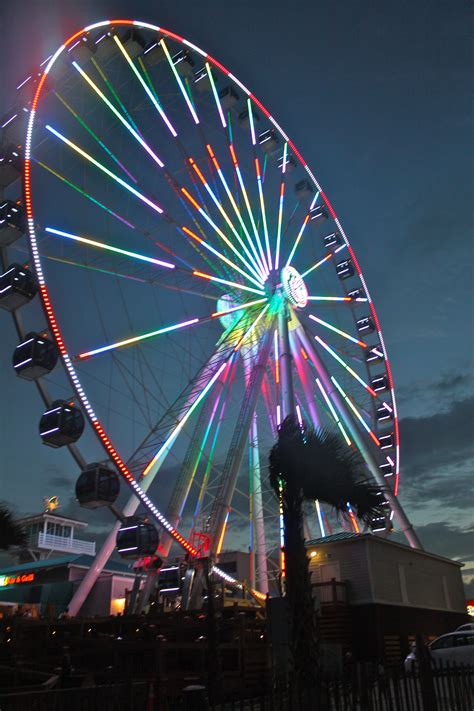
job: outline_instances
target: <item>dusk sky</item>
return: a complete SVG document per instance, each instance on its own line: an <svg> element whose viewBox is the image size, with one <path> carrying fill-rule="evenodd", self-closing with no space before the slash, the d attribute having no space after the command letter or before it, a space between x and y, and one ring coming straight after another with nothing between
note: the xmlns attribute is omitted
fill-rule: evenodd
<svg viewBox="0 0 474 711"><path fill-rule="evenodd" d="M214 0L159 2L124 2L47 0L15 2L4 0L0 8L1 44L0 115L10 109L17 83L76 29L111 16L146 20L176 32L208 51L253 90L295 142L327 192L356 251L377 309L390 357L399 407L402 469L400 497L427 550L460 560L474 597L474 529L472 524L474 452L473 287L472 211L471 8L464 0L429 0L371 3L317 1L274 3L265 0L218 3ZM33 385L15 378L10 357L17 340L10 314L0 310L0 384L2 395L0 422L0 496L19 514L38 510L45 495L60 494L65 510L80 515L71 502L76 471L67 453L42 447L36 428L42 405Z"/></svg>

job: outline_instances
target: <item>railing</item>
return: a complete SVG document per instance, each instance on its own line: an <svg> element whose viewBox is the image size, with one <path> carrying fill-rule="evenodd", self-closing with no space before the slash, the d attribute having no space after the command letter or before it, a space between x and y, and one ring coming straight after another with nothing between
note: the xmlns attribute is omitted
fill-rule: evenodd
<svg viewBox="0 0 474 711"><path fill-rule="evenodd" d="M40 532L38 536L38 547L50 550L55 550L81 554L95 555L95 542L80 540L68 537L64 537Z"/></svg>
<svg viewBox="0 0 474 711"><path fill-rule="evenodd" d="M312 585L312 595L314 599L318 600L320 604L333 604L337 603L342 604L347 604L348 600L347 589L347 582L340 582L333 579L330 582L316 583Z"/></svg>

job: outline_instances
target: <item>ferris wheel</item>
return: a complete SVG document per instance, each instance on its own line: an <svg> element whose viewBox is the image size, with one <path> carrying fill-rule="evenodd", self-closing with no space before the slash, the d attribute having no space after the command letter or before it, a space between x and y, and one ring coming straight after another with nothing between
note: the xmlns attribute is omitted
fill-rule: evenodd
<svg viewBox="0 0 474 711"><path fill-rule="evenodd" d="M89 461L106 459L132 492L122 514L130 518L141 506L162 530L160 556L168 556L175 545L191 556L218 556L231 547L251 550L251 585L262 595L283 562L280 511L267 483L267 455L281 421L291 413L317 427L331 428L362 455L369 475L381 486L387 517L373 522L372 531L387 532L392 525L403 531L412 547L420 544L398 500L400 456L396 402L388 356L372 299L353 249L325 193L288 135L251 91L207 52L172 32L144 22L115 20L96 23L74 34L18 89L28 95L21 118L28 123L24 151L24 198L29 246L48 331L39 334L34 323L14 355L17 372L48 384L59 396L44 414L40 431L45 444L74 447L81 434ZM308 529L324 537L336 523L317 501L308 519ZM24 245L11 241L8 250L21 254L2 277L6 296L23 267ZM118 523L110 534L89 577L96 576L114 548ZM53 369L58 351L65 376ZM348 514L355 533L360 530L348 503ZM216 569L230 583L233 576Z"/></svg>

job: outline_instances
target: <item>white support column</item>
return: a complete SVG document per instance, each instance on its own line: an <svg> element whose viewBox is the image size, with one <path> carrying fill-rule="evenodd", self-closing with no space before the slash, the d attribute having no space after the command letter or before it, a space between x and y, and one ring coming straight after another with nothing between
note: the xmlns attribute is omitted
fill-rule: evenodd
<svg viewBox="0 0 474 711"><path fill-rule="evenodd" d="M243 458L253 416L256 406L267 364L271 347L271 331L274 319L268 324L260 343L258 359L253 366L248 385L246 389L241 409L238 416L231 443L224 466L219 487L211 512L210 520L211 546L211 554L216 555L224 535L226 522L235 488L238 475Z"/></svg>
<svg viewBox="0 0 474 711"><path fill-rule="evenodd" d="M268 582L267 559L266 544L263 512L262 489L257 420L257 415L254 411L249 435L251 458L251 472L252 490L251 494L252 498L252 528L253 532L252 551L256 565L255 588L261 592L266 594L268 591Z"/></svg>
<svg viewBox="0 0 474 711"><path fill-rule="evenodd" d="M69 614L73 616L77 615L104 567L115 549L117 533L122 522L116 521L96 557L92 565L85 575L73 596L69 605ZM170 450L171 444L164 448L160 457L156 462L146 477L139 480L142 491L147 492ZM139 498L132 493L123 510L123 517L128 517L135 514L140 504ZM174 429L185 417L200 393L192 391L192 395L188 400L179 420L175 424ZM207 366L210 370L222 356L223 347L221 345L213 354L209 360Z"/></svg>
<svg viewBox="0 0 474 711"><path fill-rule="evenodd" d="M292 357L289 340L288 317L289 317L285 300L280 307L278 315L278 326L280 350L280 357L279 355L280 367L281 397L282 401L282 420L289 415L295 415L296 411L295 404L292 375Z"/></svg>
<svg viewBox="0 0 474 711"><path fill-rule="evenodd" d="M309 356L327 393L342 419L373 477L384 493L391 507L400 530L404 533L411 547L422 549L421 543L413 527L405 513L398 499L388 485L370 448L345 402L333 384L329 373L317 350L314 346L312 340L298 320L298 325L295 330L302 344Z"/></svg>

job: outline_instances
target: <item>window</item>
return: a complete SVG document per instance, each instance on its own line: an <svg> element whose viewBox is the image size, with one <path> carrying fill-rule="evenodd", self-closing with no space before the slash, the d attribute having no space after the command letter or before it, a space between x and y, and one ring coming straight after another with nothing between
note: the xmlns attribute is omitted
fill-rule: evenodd
<svg viewBox="0 0 474 711"><path fill-rule="evenodd" d="M440 638L431 644L430 649L434 651L444 649L453 648L456 644L454 635Z"/></svg>

